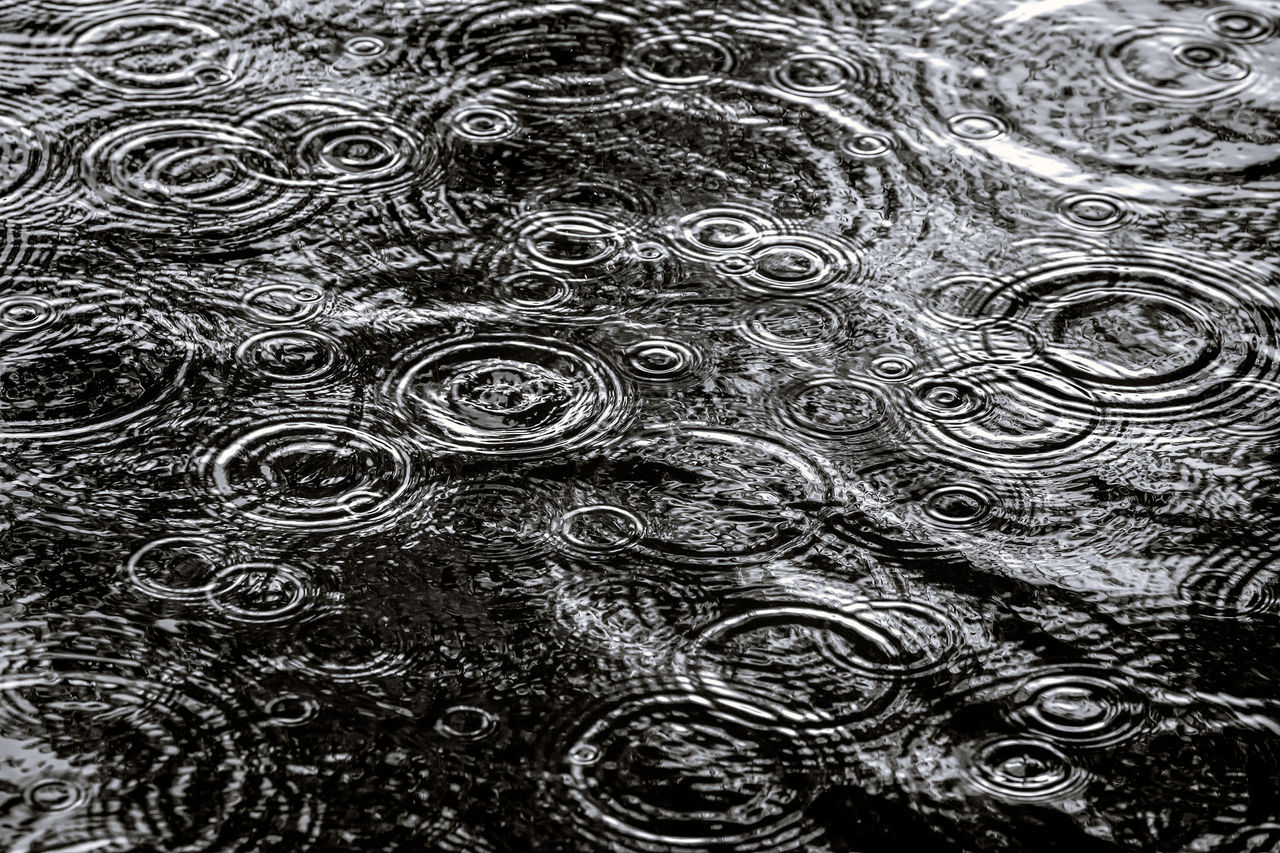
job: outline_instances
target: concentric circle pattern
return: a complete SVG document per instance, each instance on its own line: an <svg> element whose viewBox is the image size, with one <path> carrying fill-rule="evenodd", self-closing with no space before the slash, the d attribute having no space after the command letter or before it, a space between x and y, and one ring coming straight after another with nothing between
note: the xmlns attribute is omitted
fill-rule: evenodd
<svg viewBox="0 0 1280 853"><path fill-rule="evenodd" d="M435 346L404 359L408 366L390 387L397 405L428 440L447 450L506 456L546 455L596 440L613 429L624 414L627 401L621 380L613 368L594 354L555 340L525 336L486 336Z"/></svg>
<svg viewBox="0 0 1280 853"><path fill-rule="evenodd" d="M812 794L805 770L787 766L805 747L744 725L693 698L662 694L632 699L606 711L576 734L563 759L575 821L598 849L644 850L655 844L678 848L746 850L767 839L773 849L800 850L808 840L803 813ZM702 783L710 779L721 780L716 786Z"/></svg>
<svg viewBox="0 0 1280 853"><path fill-rule="evenodd" d="M411 481L411 459L405 450L388 440L351 427L323 421L299 419L250 427L232 437L224 446L214 448L200 460L200 477L221 503L213 508L226 508L252 522L292 529L335 529L366 524L396 511L409 492Z"/></svg>
<svg viewBox="0 0 1280 853"><path fill-rule="evenodd" d="M1161 3L1122 4L1103 0L1060 8L1042 4L982 3L946 17L943 27L924 38L931 49L948 44L971 61L935 63L924 72L933 106L958 136L981 143L996 141L1007 128L1012 144L988 148L993 154L1047 176L1073 170L1112 173L1133 197L1139 197L1141 180L1161 182L1159 192L1175 198L1182 183L1235 183L1242 194L1271 192L1275 145L1274 126L1267 118L1275 109L1280 70L1273 48L1274 12L1243 6L1196 7ZM904 40L921 38L910 18L902 18ZM1103 122L1112 132L1096 133Z"/></svg>
<svg viewBox="0 0 1280 853"><path fill-rule="evenodd" d="M1140 853L1280 852L1280 115L1280 4L1260 0L0 0L0 850L15 853Z"/></svg>

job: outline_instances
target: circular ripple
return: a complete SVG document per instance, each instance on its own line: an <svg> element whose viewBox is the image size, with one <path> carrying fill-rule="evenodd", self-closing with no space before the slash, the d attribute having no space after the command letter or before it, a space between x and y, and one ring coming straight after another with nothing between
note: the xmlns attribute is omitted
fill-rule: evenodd
<svg viewBox="0 0 1280 853"><path fill-rule="evenodd" d="M1252 43L1265 41L1275 36L1278 28L1277 21L1253 10L1228 8L1214 11L1207 19L1208 27L1218 35L1231 41Z"/></svg>
<svg viewBox="0 0 1280 853"><path fill-rule="evenodd" d="M884 382L899 382L912 378L918 370L918 366L915 360L908 356L897 354L887 354L875 357L870 365L870 371L873 376Z"/></svg>
<svg viewBox="0 0 1280 853"><path fill-rule="evenodd" d="M519 131L519 119L511 112L496 106L478 105L467 105L453 112L445 121L451 130L461 138L477 142L492 142L512 137Z"/></svg>
<svg viewBox="0 0 1280 853"><path fill-rule="evenodd" d="M12 332L27 332L36 330L52 323L58 315L58 310L52 300L43 297L31 295L18 295L0 299L0 329Z"/></svg>
<svg viewBox="0 0 1280 853"><path fill-rule="evenodd" d="M625 244L620 235L627 230L627 226L609 215L589 210L570 209L535 213L520 220L512 226L517 235L515 241L524 254L532 263L550 271L581 270L600 267L618 258Z"/></svg>
<svg viewBox="0 0 1280 853"><path fill-rule="evenodd" d="M1194 614L1201 617L1224 619L1245 619L1258 614L1275 612L1280 591L1280 572L1275 555L1264 545L1222 549L1190 570L1179 582L1178 593Z"/></svg>
<svg viewBox="0 0 1280 853"><path fill-rule="evenodd" d="M569 548L584 554L603 554L624 550L638 541L644 532L644 521L626 508L602 504L574 508L560 517L557 526L559 534Z"/></svg>
<svg viewBox="0 0 1280 853"><path fill-rule="evenodd" d="M1192 103L1220 98L1236 93L1250 84L1253 72L1246 56L1231 45L1204 40L1201 31L1170 26L1152 26L1125 30L1103 45L1101 55L1110 82L1145 99L1181 103Z"/></svg>
<svg viewBox="0 0 1280 853"><path fill-rule="evenodd" d="M222 449L209 453L201 461L201 476L228 507L253 520L270 526L305 529L337 529L367 525L395 511L410 487L410 460L405 453L387 441L351 427L333 423L298 419L259 426L237 436Z"/></svg>
<svg viewBox="0 0 1280 853"><path fill-rule="evenodd" d="M679 233L683 248L698 257L719 257L723 255L739 253L752 247L762 239L766 233L775 233L781 229L781 223L765 213L741 206L726 205L697 211L683 217L679 222Z"/></svg>
<svg viewBox="0 0 1280 853"><path fill-rule="evenodd" d="M325 292L318 286L309 282L294 283L278 282L262 285L245 294L241 301L246 313L254 320L269 325L293 325L302 323L321 315L325 306Z"/></svg>
<svg viewBox="0 0 1280 853"><path fill-rule="evenodd" d="M786 233L766 235L743 253L752 261L752 267L741 280L742 287L766 295L790 296L809 295L855 280L860 270L856 251L836 238L827 235Z"/></svg>
<svg viewBox="0 0 1280 853"><path fill-rule="evenodd" d="M990 559L993 544L1052 541L1057 548L1076 538L1065 531L1087 538L1100 534L1096 526L1080 523L1077 505L1082 496L1070 492L1062 481L1038 488L1019 477L1002 476L998 470L984 470L982 464L959 464L901 456L860 463L853 476L872 491L864 496L868 509L878 509L884 529L957 554L966 554L973 563Z"/></svg>
<svg viewBox="0 0 1280 853"><path fill-rule="evenodd" d="M376 56L386 52L388 48L387 42L382 38L374 36L356 36L344 41L343 50L348 53L356 56L365 57Z"/></svg>
<svg viewBox="0 0 1280 853"><path fill-rule="evenodd" d="M699 694L710 696L725 709L761 725L773 728L821 731L849 726L870 727L886 715L898 698L901 686L893 671L901 656L894 637L874 624L843 612L803 606L764 606L714 623L701 630L679 660L682 674Z"/></svg>
<svg viewBox="0 0 1280 853"><path fill-rule="evenodd" d="M1246 273L1187 257L1177 258L1151 255L1060 262L1020 273L1008 286L989 291L974 313L1000 316L1036 330L1044 339L1041 357L1065 382L1044 390L1064 405L1084 412L1099 403L1130 418L1164 421L1196 415L1221 417L1232 410L1232 401L1219 396L1230 388L1224 379L1247 381L1273 379L1277 370L1266 343L1275 339L1280 314L1268 289ZM1071 385L1079 386L1084 393L1072 393Z"/></svg>
<svg viewBox="0 0 1280 853"><path fill-rule="evenodd" d="M1076 193L1065 196L1058 201L1058 210L1063 220L1069 224L1085 231L1096 232L1110 231L1122 227L1132 219L1132 210L1128 202L1116 196L1103 193Z"/></svg>
<svg viewBox="0 0 1280 853"><path fill-rule="evenodd" d="M153 13L117 16L93 25L78 35L73 45L78 67L96 84L115 94L123 96L185 96L230 83L241 72L239 59L218 29L207 23L182 15Z"/></svg>
<svg viewBox="0 0 1280 853"><path fill-rule="evenodd" d="M523 272L506 277L499 284L499 295L502 300L519 310L540 312L546 310L554 310L569 306L574 298L573 289L568 281L547 272Z"/></svg>
<svg viewBox="0 0 1280 853"><path fill-rule="evenodd" d="M664 385L681 382L697 373L702 361L701 353L689 345L679 341L663 339L648 339L630 345L625 352L627 372L635 379L651 384Z"/></svg>
<svg viewBox="0 0 1280 853"><path fill-rule="evenodd" d="M341 343L325 333L303 330L282 330L262 333L246 340L237 350L237 357L251 370L267 379L286 384L307 386L323 384L337 372L342 363Z"/></svg>
<svg viewBox="0 0 1280 853"><path fill-rule="evenodd" d="M1145 723L1142 706L1133 690L1105 671L1082 669L1052 669L1025 678L1005 701L1012 704L1008 715L1012 721L1042 737L1065 744L1092 747L1112 746L1133 736Z"/></svg>
<svg viewBox="0 0 1280 853"><path fill-rule="evenodd" d="M924 601L911 601L895 599L877 599L859 602L846 608L845 612L889 639L895 650L894 658L874 662L866 668L866 673L882 678L920 678L960 666L960 659L968 650L970 641L956 615L941 607ZM843 654L847 664L858 659L836 648L835 653Z"/></svg>
<svg viewBox="0 0 1280 853"><path fill-rule="evenodd" d="M35 118L40 114L34 106L22 105L15 110L16 115L0 115L0 213L7 224L29 223L38 228L73 225L82 217L84 211L71 208L74 177L74 160L59 141L41 128L42 122Z"/></svg>
<svg viewBox="0 0 1280 853"><path fill-rule="evenodd" d="M936 49L971 58L963 63L930 63L924 70L936 112L960 135L978 141L991 154L1051 180L1072 179L1073 184L1106 170L1114 173L1128 196L1184 202L1197 190L1186 182L1218 184L1233 198L1274 195L1277 133L1274 121L1275 94L1280 83L1280 60L1251 39L1265 39L1272 23L1254 13L1220 9L1207 16L1198 5L1160 6L1159 23L1138 7L1122 7L1107 0L1089 0L1066 7L1030 2L1016 6L979 0L932 30L922 47L925 55ZM975 108L985 111L971 133L956 127L957 113L972 115ZM921 20L906 14L901 36L918 44ZM1016 117L1016 125L1001 136L989 116ZM1235 28L1245 38L1234 38L1225 31Z"/></svg>
<svg viewBox="0 0 1280 853"><path fill-rule="evenodd" d="M920 428L930 437L931 448L964 462L984 458L998 460L1001 466L1047 471L1051 465L1081 463L1103 447L1105 417L1101 406L1085 386L1057 374L1025 367L1009 368L983 366L955 370L943 375L922 378L911 385L911 405Z"/></svg>
<svg viewBox="0 0 1280 853"><path fill-rule="evenodd" d="M218 570L225 558L216 542L206 537L192 536L163 537L146 543L131 554L125 564L125 573L131 584L146 594L156 598L179 601L196 601L219 585Z"/></svg>
<svg viewBox="0 0 1280 853"><path fill-rule="evenodd" d="M314 601L314 586L302 571L291 566L262 562L248 562L229 566L219 571L205 595L206 599L219 614L234 621L250 623L276 623L294 620Z"/></svg>
<svg viewBox="0 0 1280 853"><path fill-rule="evenodd" d="M155 237L182 248L228 250L287 231L315 211L314 201L294 186L281 171L282 161L271 139L250 129L211 119L185 117L118 124L89 145L82 158L82 176L111 218L101 227Z"/></svg>
<svg viewBox="0 0 1280 853"><path fill-rule="evenodd" d="M412 128L357 101L315 98L283 98L250 114L242 121L245 130L276 140L280 149L291 153L285 183L297 189L341 193L393 193L435 182L438 168L434 144ZM279 164L262 176L281 181Z"/></svg>
<svg viewBox="0 0 1280 853"><path fill-rule="evenodd" d="M966 112L951 116L947 121L948 127L952 133L961 138L975 140L989 140L1006 134L1009 129L1007 124L998 117L984 113L972 112Z"/></svg>
<svg viewBox="0 0 1280 853"><path fill-rule="evenodd" d="M53 314L49 313L56 303L35 295L8 299L8 325L23 333L0 341L0 397L6 404L0 408L0 438L48 441L78 440L96 436L118 435L121 428L159 410L180 391L192 359L192 351L183 344L158 337L152 324L101 315L91 303L78 305L68 301Z"/></svg>
<svg viewBox="0 0 1280 853"><path fill-rule="evenodd" d="M970 747L966 754L968 779L980 790L1010 802L1042 802L1066 798L1079 792L1087 780L1083 772L1072 764L1065 754L1049 743L1035 739L1001 738Z"/></svg>
<svg viewBox="0 0 1280 853"><path fill-rule="evenodd" d="M851 138L842 146L842 150L851 156L861 159L874 159L888 155L893 151L897 144L893 137L885 133L861 133Z"/></svg>
<svg viewBox="0 0 1280 853"><path fill-rule="evenodd" d="M267 659L270 664L287 673L304 672L327 680L341 682L379 679L401 674L411 666L413 657L409 639L401 628L366 612L356 610L334 609L322 612L296 626L282 657Z"/></svg>
<svg viewBox="0 0 1280 853"><path fill-rule="evenodd" d="M620 445L602 471L601 491L612 496L609 503L625 508L644 520L645 532L635 548L668 560L698 565L741 564L767 560L803 546L815 532L819 516L834 492L831 476L805 453L776 437L688 424L653 428L637 435Z"/></svg>
<svg viewBox="0 0 1280 853"><path fill-rule="evenodd" d="M780 395L777 417L783 425L819 439L845 442L854 438L878 432L885 424L888 413L888 401L881 389L874 383L846 377L819 377L790 385L783 389Z"/></svg>
<svg viewBox="0 0 1280 853"><path fill-rule="evenodd" d="M213 656L159 647L144 639L148 632L120 620L49 616L43 621L4 625L0 678L0 723L9 746L5 773L14 790L22 790L23 800L9 805L3 822L9 849L16 851L125 850L303 850L313 842L319 816L290 789L253 713L237 696L244 683L220 680Z"/></svg>
<svg viewBox="0 0 1280 853"><path fill-rule="evenodd" d="M805 299L787 299L764 302L750 309L738 325L738 332L744 339L770 350L785 353L799 353L833 347L846 336L847 319L835 306L821 301Z"/></svg>
<svg viewBox="0 0 1280 853"><path fill-rule="evenodd" d="M624 413L624 396L620 379L612 369L592 353L553 339L514 335L507 337L488 336L438 345L410 356L410 367L390 386L397 403L431 440L453 450L508 456L543 455L589 444L615 427Z"/></svg>
<svg viewBox="0 0 1280 853"><path fill-rule="evenodd" d="M491 712L483 708L469 705L457 705L444 709L436 723L436 730L448 737L459 740L480 740L493 731L497 724L497 717Z"/></svg>
<svg viewBox="0 0 1280 853"><path fill-rule="evenodd" d="M791 55L772 71L773 82L783 91L803 97L824 96L834 94L842 90L862 86L875 86L878 82L876 75L867 69L859 67L845 58L834 54L809 52Z"/></svg>
<svg viewBox="0 0 1280 853"><path fill-rule="evenodd" d="M803 850L808 840L803 813L813 795L812 757L796 741L744 725L720 713L697 697L658 694L629 700L588 721L567 747L563 769L575 807L574 820L580 830L603 849L642 850L661 848L736 850Z"/></svg>
<svg viewBox="0 0 1280 853"><path fill-rule="evenodd" d="M713 36L690 33L674 33L654 36L637 43L624 57L623 68L634 77L647 83L669 88L686 88L703 86L732 71L737 62L732 45Z"/></svg>

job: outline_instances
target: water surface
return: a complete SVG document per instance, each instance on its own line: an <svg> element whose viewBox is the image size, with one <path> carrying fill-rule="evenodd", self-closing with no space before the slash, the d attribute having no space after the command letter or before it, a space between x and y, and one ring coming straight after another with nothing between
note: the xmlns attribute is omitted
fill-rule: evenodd
<svg viewBox="0 0 1280 853"><path fill-rule="evenodd" d="M906 0L463 2L459 0L6 0L0 21L0 837L12 853L359 853L366 851L718 853L960 851L1280 851L1280 701L1276 478L1280 455L1280 8L1273 2Z"/></svg>

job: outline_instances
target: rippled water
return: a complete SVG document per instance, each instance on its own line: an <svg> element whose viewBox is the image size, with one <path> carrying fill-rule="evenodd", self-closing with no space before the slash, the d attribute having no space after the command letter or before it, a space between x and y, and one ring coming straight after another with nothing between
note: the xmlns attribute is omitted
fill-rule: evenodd
<svg viewBox="0 0 1280 853"><path fill-rule="evenodd" d="M1269 0L793 0L513 2L509 0L5 0L0 13L0 846L14 853L286 853L571 851L897 853L901 851L1280 851L1280 500L1280 7Z"/></svg>

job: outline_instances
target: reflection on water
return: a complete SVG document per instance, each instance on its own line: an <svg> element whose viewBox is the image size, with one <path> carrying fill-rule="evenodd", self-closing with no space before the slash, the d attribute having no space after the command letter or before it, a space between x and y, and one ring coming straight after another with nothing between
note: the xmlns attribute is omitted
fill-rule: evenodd
<svg viewBox="0 0 1280 853"><path fill-rule="evenodd" d="M1267 851L1280 849L1280 585L1275 487L1280 456L1280 9L1272 2L901 0L466 2L459 0L8 0L0 10L0 836L14 853L490 851Z"/></svg>

